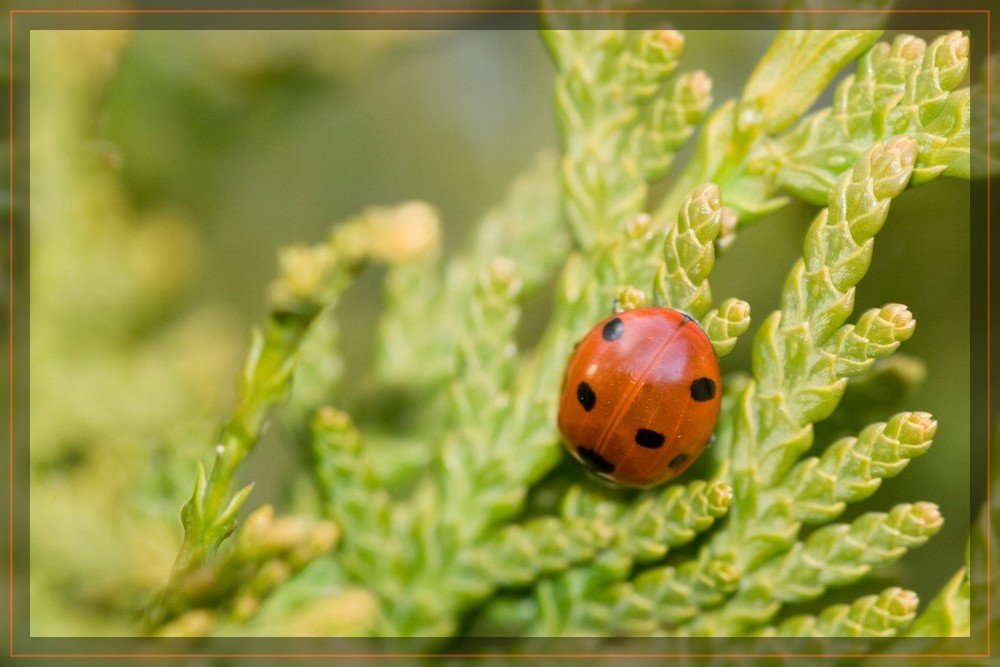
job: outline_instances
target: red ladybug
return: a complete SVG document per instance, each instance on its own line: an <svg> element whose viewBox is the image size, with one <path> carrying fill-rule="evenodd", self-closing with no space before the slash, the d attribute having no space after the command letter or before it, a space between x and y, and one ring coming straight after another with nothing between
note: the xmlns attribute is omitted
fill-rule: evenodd
<svg viewBox="0 0 1000 667"><path fill-rule="evenodd" d="M676 478L701 454L711 438L721 407L721 377L717 359L708 337L695 320L687 314L667 308L651 307L618 313L600 322L578 343L566 366L557 422L568 450L597 476L622 485L648 487Z"/></svg>

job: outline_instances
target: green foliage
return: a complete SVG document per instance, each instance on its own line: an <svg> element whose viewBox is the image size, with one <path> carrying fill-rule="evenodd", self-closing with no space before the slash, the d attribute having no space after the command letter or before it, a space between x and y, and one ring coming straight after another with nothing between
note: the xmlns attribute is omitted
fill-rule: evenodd
<svg viewBox="0 0 1000 667"><path fill-rule="evenodd" d="M581 248L613 241L620 233L624 221L644 210L648 183L661 177L710 104L709 82L701 71L677 77L668 87L666 81L677 65L684 39L677 31L665 30L633 33L613 30L545 30L542 35L558 66L555 99L558 119L565 146L562 162L565 216ZM625 160L611 171L596 167L605 164L611 154Z"/></svg>
<svg viewBox="0 0 1000 667"><path fill-rule="evenodd" d="M832 605L816 616L801 616L788 619L775 628L764 631L765 636L827 637L891 637L911 623L915 617L918 600L914 593L898 588L890 588L878 595L865 596L848 605Z"/></svg>
<svg viewBox="0 0 1000 667"><path fill-rule="evenodd" d="M851 324L856 286L871 265L874 238L885 222L891 201L909 185L943 172L967 174L967 93L949 93L965 72L967 45L958 34L942 38L925 51L920 40L899 37L892 47L875 43L877 31L782 32L747 84L742 101L727 104L709 120L705 135L731 148L714 154L705 142L676 187L712 175L723 183L694 186L686 197L664 199L673 223L645 214L650 182L659 178L707 108L709 81L702 72L675 76L684 40L677 32L569 31L553 28L542 33L557 66L556 107L564 148L557 194L552 162L543 160L484 223L465 251L446 263L432 256L391 272L378 349L384 354L378 373L386 387L417 383L409 408L434 414L392 434L390 441L414 451L423 464L394 472L392 485L381 480L363 443L366 437L345 412L323 407L313 422L313 450L324 507L345 531L337 559L346 578L372 591L377 606L367 631L382 635L449 636L458 632L469 609L478 608L472 627L476 632L557 635L894 635L914 623L917 595L898 587L771 625L782 608L814 600L900 558L939 531L943 519L933 503L902 504L843 523L829 523L928 449L937 424L926 412L904 412L802 459L814 444L813 424L833 414L851 377L862 375L912 335L915 321L904 305L892 304L866 311ZM626 309L652 303L680 308L701 319L719 354L729 353L750 325L749 304L732 297L713 310L709 276L719 248L733 244L739 220L772 209L777 199L747 207L739 192L766 177L768 189L827 202L806 233L802 256L787 275L779 310L765 318L754 339L752 377L730 390L711 456L711 479L619 496L570 484L557 514L524 515L529 492L558 462L559 448L552 421L559 367L572 341L613 298ZM223 537L244 494L228 497L231 472L257 439L263 415L286 396L298 345L319 312L330 307L362 259L396 259L386 240L368 241L372 222L394 217L383 213L339 226L328 244L286 256L285 274L272 292L272 319L253 349L241 387L244 399L225 433L209 491L201 477L185 525L202 553ZM524 293L537 288L565 261L548 330L531 353L517 350L517 332ZM859 75L840 84L833 109L800 118L841 67L860 55ZM559 206L573 236L573 249L559 240ZM667 555L705 534L700 546L679 561ZM447 330L421 336L420 329L458 314ZM737 193L736 207L722 205L730 189ZM827 144L838 147L836 159L822 152ZM859 125L857 108L875 124ZM802 536L804 524L820 528Z"/></svg>
<svg viewBox="0 0 1000 667"><path fill-rule="evenodd" d="M223 539L233 530L237 512L253 486L247 486L233 494L230 488L235 471L251 452L259 439L271 411L288 399L302 341L323 309L331 307L350 281L350 277L366 260L399 261L424 253L437 239L437 220L435 214L424 205L410 204L394 209L373 209L337 228L326 243L312 248L289 248L281 258L282 273L271 289L270 315L263 331L255 331L239 383L236 409L222 431L211 476L206 480L204 470L200 466L194 494L181 513L186 535L175 566L175 577L205 561Z"/></svg>
<svg viewBox="0 0 1000 667"><path fill-rule="evenodd" d="M777 194L782 190L815 204L824 204L830 189L868 147L901 134L917 141L918 151L913 177L915 185L942 173L968 178L970 167L970 88L956 89L969 71L969 39L957 32L941 36L929 45L914 36L900 35L891 44L875 42L881 31L816 31L781 33L747 82L741 100L726 102L707 120L694 157L686 167L676 187L658 208L657 218L670 219L683 193L706 181L718 183L741 224L782 207L788 199ZM832 105L802 117L836 74L861 53L856 73L837 84Z"/></svg>
<svg viewBox="0 0 1000 667"><path fill-rule="evenodd" d="M212 563L189 568L176 576L147 620L147 625L158 629L158 634L184 636L204 634L214 625L227 619L234 624L244 623L256 613L262 600L335 544L338 537L338 528L329 521L317 521L296 517L274 518L272 507L264 505L249 515L233 538L233 548ZM246 494L238 494L234 502L242 501Z"/></svg>
<svg viewBox="0 0 1000 667"><path fill-rule="evenodd" d="M662 562L669 550L685 545L710 528L728 509L732 499L732 490L727 483L695 481L685 486L670 486L655 495L648 495L632 506L583 495L575 489L566 495L563 512L567 517L598 516L612 521L616 529L616 539L611 548L594 561L594 567L578 568L540 586L538 603L541 616L528 633L555 636L567 634L650 634L672 620L682 617L706 595L715 595L718 585L735 582L732 570L719 563L711 563L699 570L690 567L679 573L672 567L660 565L645 570L630 581L626 578L636 564ZM543 595L552 601L547 611L542 605Z"/></svg>
<svg viewBox="0 0 1000 667"><path fill-rule="evenodd" d="M809 201L820 201L832 184L833 166L852 163L862 146L899 134L911 136L918 141L919 155L913 177L916 182L926 181L941 173L969 177L969 88L953 90L967 75L969 64L969 41L958 32L939 37L929 45L912 36L902 35L889 44L882 43L865 54L858 66L857 73L841 82L835 91L833 104L804 118L786 135L777 139L765 149L768 154L756 168L775 171L778 185Z"/></svg>
<svg viewBox="0 0 1000 667"><path fill-rule="evenodd" d="M855 313L855 298L894 200L937 175L969 177L969 90L959 87L968 70L968 39L956 32L927 43L906 35L884 44L875 30L780 31L736 100L725 101L709 114L711 83L706 72L680 72L686 38L678 31L568 30L553 14L541 35L555 66L555 107L563 154L543 153L454 253L442 252L437 211L420 202L370 209L336 225L325 241L283 251L262 326L252 334L230 412L214 442L212 468L191 464L194 488L181 514L184 536L169 580L146 609L147 632L165 635L289 633L305 628L324 634L449 638L467 635L867 637L964 635L971 627L969 562L927 603L889 579L908 551L929 542L945 521L936 504L918 500L886 506L877 490L930 448L939 424L929 413L886 408L872 424L860 409L842 419L851 429L829 436L815 425L842 414L848 383L874 393L892 355L916 331L913 313L897 302ZM611 309L650 305L680 308L700 321L720 358L749 347L749 367L724 377L723 408L712 445L681 482L643 491L600 488L566 460L554 420L563 366L577 339ZM737 295L716 299L709 279L750 220L764 220L793 197L819 206L771 313L759 315L750 341L751 305ZM267 505L243 515L258 493L242 480L247 461L274 420L282 426L274 439L303 444L306 507L277 520ZM384 266L383 296L374 335L372 371L366 378L345 378L336 307L362 270L373 263ZM654 202L650 195L701 124L695 152ZM837 84L831 107L808 112L842 69L857 60L856 73ZM525 336L523 316L540 301L546 313L541 331ZM922 368L901 373L894 390L922 376ZM130 303L126 280L115 298L121 311ZM66 357L68 345L45 341Z"/></svg>

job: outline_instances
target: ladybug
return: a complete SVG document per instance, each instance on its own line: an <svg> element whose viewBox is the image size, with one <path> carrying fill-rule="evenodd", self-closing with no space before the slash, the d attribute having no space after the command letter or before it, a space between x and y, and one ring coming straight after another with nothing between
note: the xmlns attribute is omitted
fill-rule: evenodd
<svg viewBox="0 0 1000 667"><path fill-rule="evenodd" d="M614 484L646 488L671 480L686 470L710 442L721 407L721 381L718 361L707 335L692 317L680 311L656 306L617 313L597 324L576 346L568 361L560 397L558 424L568 451L600 478Z"/></svg>

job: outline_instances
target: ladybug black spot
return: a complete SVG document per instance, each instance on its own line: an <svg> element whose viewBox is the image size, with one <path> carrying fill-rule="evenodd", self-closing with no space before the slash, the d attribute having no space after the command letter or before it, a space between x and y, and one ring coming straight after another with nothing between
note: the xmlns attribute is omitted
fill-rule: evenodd
<svg viewBox="0 0 1000 667"><path fill-rule="evenodd" d="M624 332L624 323L620 318L616 317L607 322L602 329L602 338L606 341L613 342L621 338Z"/></svg>
<svg viewBox="0 0 1000 667"><path fill-rule="evenodd" d="M674 457L668 464L669 468L674 468L678 467L685 462L688 458L688 454L683 453Z"/></svg>
<svg viewBox="0 0 1000 667"><path fill-rule="evenodd" d="M584 409L588 412L593 409L597 398L595 393L588 383L584 382L580 382L577 388L577 398Z"/></svg>
<svg viewBox="0 0 1000 667"><path fill-rule="evenodd" d="M611 474L614 470L615 466L595 451L589 448L582 446L578 446L577 451L585 466L599 473Z"/></svg>
<svg viewBox="0 0 1000 667"><path fill-rule="evenodd" d="M665 439L664 435L658 432L652 430L640 428L637 432L635 438L635 442L642 447L653 449L661 447L664 443Z"/></svg>
<svg viewBox="0 0 1000 667"><path fill-rule="evenodd" d="M682 314L682 319L680 323L680 327L688 323L689 322L693 322L694 320L691 316L685 313Z"/></svg>
<svg viewBox="0 0 1000 667"><path fill-rule="evenodd" d="M701 402L710 400L716 395L716 385L714 381L707 377L703 377L693 381L690 386L690 393L693 400Z"/></svg>

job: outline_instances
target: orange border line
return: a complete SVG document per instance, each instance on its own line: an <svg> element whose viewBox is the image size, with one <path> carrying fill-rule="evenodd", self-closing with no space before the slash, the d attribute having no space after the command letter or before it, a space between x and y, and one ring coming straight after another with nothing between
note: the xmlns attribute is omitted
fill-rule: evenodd
<svg viewBox="0 0 1000 667"><path fill-rule="evenodd" d="M9 515L9 637L11 655L13 655L14 615L14 440L14 288L14 149L15 142L14 131L14 60L13 37L14 11L9 14L9 186L8 196L9 216L9 281L8 285L9 363Z"/></svg>
<svg viewBox="0 0 1000 667"><path fill-rule="evenodd" d="M677 14L877 14L886 13L909 14L989 14L990 10L974 9L887 9L801 9L797 10L767 9L597 9L590 10L568 9L426 9L401 8L397 9L63 9L11 9L10 13L37 14L346 14L549 14Z"/></svg>
<svg viewBox="0 0 1000 667"><path fill-rule="evenodd" d="M445 14L786 14L857 14L880 13L911 14L986 14L986 54L991 53L991 9L944 9L807 9L793 10L771 9L624 9L620 10L534 9L190 9L9 9L9 262L9 513L9 657L63 658L74 657L110 658L200 658L205 657L234 658L448 658L569 658L592 657L621 658L698 658L717 657L744 658L765 657L788 658L856 658L869 657L894 658L991 658L991 559L992 542L990 530L986 536L986 601L987 613L985 653L941 653L937 654L907 653L883 654L853 653L791 653L783 654L739 653L613 654L543 653L508 654L504 653L309 653L305 654L269 653L256 654L232 653L14 653L14 403L14 151L14 14L329 14L333 15L398 14L424 15ZM987 508L992 507L990 476L991 462L991 285L991 199L990 192L992 143L990 133L991 62L986 58L986 133L987 143L986 166L986 208L987 212L986 239L986 304L987 490Z"/></svg>
<svg viewBox="0 0 1000 667"><path fill-rule="evenodd" d="M991 12L987 8L986 35L986 141L987 147L985 159L986 171L986 350L986 452L987 459L986 472L986 506L985 510L988 516L992 509L991 485L991 453L993 441L991 411L991 384L992 376L991 353L991 319L992 315L991 298L991 173L992 147L990 127L991 107ZM991 587L991 573L992 532L987 526L986 535L986 619L986 644L987 654L991 653L992 602Z"/></svg>
<svg viewBox="0 0 1000 667"><path fill-rule="evenodd" d="M353 653L336 654L324 653L308 653L298 654L276 653L247 654L239 653L169 653L151 654L110 653L80 654L60 653L12 654L12 657L65 658L146 658L153 659L176 658L293 658L298 659L341 658L491 658L536 659L543 658L564 659L587 658L609 658L613 659L634 658L642 659L657 658L727 658L742 659L765 658L815 658L819 659L840 658L918 659L923 658L988 658L993 656L988 653L976 654L958 653L928 654L915 653L897 654L874 653L782 653L772 654L750 653L681 653L673 654L651 653L606 653L596 654L574 653L525 653L521 654L499 653L389 653L385 654ZM897 636L882 638L890 640L904 638Z"/></svg>

